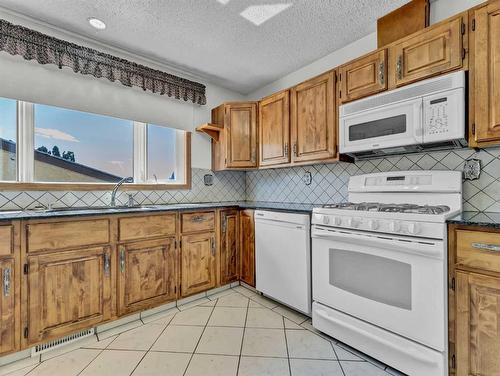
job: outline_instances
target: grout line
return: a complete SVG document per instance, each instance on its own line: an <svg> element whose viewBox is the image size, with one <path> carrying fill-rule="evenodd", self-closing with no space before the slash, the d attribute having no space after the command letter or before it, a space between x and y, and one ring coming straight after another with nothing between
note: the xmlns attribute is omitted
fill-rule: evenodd
<svg viewBox="0 0 500 376"><path fill-rule="evenodd" d="M338 356L333 343L332 341L329 341L334 353L337 360L339 366L343 375L346 376L345 371L344 371L341 363Z"/></svg>
<svg viewBox="0 0 500 376"><path fill-rule="evenodd" d="M291 365L289 352L288 348L288 344L286 332L285 323L285 318L286 317L282 316L283 328L284 331L285 345L287 353L287 358L289 374L291 376Z"/></svg>
<svg viewBox="0 0 500 376"><path fill-rule="evenodd" d="M243 328L243 332L241 341L240 350L239 354L237 367L236 376L238 376L239 372L240 363L241 363L242 352L245 334L249 308L250 301L247 297L247 304L246 311L245 320Z"/></svg>

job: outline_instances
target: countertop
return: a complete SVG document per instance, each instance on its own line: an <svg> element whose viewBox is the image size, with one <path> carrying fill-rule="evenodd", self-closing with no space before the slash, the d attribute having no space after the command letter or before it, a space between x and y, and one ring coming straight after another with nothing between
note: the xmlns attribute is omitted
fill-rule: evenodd
<svg viewBox="0 0 500 376"><path fill-rule="evenodd" d="M482 226L496 228L500 228L500 213L490 212L470 211L465 211L458 215L447 220L447 223L451 224L455 224L475 226Z"/></svg>
<svg viewBox="0 0 500 376"><path fill-rule="evenodd" d="M317 205L307 204L264 202L241 201L239 202L219 202L197 203L176 204L154 205L139 207L97 208L93 209L56 211L38 210L8 211L0 211L0 220L27 219L37 219L63 217L80 216L103 215L133 213L146 213L168 211L183 211L218 208L235 207L246 209L264 209L289 212L310 214Z"/></svg>

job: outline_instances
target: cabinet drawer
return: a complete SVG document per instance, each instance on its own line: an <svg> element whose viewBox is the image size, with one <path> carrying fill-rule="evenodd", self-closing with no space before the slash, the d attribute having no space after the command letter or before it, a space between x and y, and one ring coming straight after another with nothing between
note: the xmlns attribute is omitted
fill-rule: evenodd
<svg viewBox="0 0 500 376"><path fill-rule="evenodd" d="M80 247L90 245L105 244L110 242L109 219L95 219L93 220L58 222L54 222L30 224L26 226L27 240L27 251L31 253L49 250Z"/></svg>
<svg viewBox="0 0 500 376"><path fill-rule="evenodd" d="M13 227L12 225L0 225L0 256L9 255L12 253Z"/></svg>
<svg viewBox="0 0 500 376"><path fill-rule="evenodd" d="M456 236L457 252L456 257L457 267L460 268L461 266L471 268L500 273L500 233L460 230L456 230Z"/></svg>
<svg viewBox="0 0 500 376"><path fill-rule="evenodd" d="M205 212L183 213L181 216L181 229L183 233L191 232L206 231L212 231L215 227L215 212L209 211L210 212Z"/></svg>
<svg viewBox="0 0 500 376"><path fill-rule="evenodd" d="M176 213L171 213L173 214L135 217L127 217L119 219L119 240L123 241L139 239L144 239L172 235L176 235Z"/></svg>

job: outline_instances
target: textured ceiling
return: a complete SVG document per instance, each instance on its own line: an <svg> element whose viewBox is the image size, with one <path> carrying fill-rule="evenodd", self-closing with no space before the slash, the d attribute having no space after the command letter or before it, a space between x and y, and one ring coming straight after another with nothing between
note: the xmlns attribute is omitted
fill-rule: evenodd
<svg viewBox="0 0 500 376"><path fill-rule="evenodd" d="M53 25L141 55L206 78L215 84L247 94L333 51L374 31L376 27L376 19L407 2L406 0L81 0L0 0L1 6ZM240 15L247 7L264 4L293 4L274 17L257 26ZM91 28L86 20L90 17L96 17L104 20L108 27L103 31L97 31Z"/></svg>

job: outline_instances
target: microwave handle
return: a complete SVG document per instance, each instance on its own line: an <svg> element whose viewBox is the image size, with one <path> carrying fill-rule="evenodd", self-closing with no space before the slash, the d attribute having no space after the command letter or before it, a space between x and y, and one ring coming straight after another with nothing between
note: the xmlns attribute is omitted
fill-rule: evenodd
<svg viewBox="0 0 500 376"><path fill-rule="evenodd" d="M423 117L423 99L421 98L413 104L413 121L414 127L413 131L414 133L414 137L417 142L422 143L423 141L424 130Z"/></svg>

